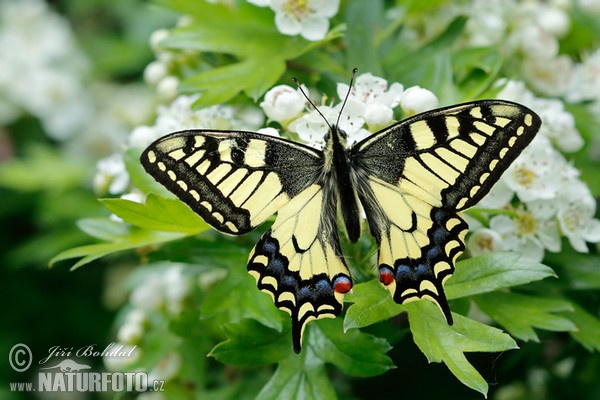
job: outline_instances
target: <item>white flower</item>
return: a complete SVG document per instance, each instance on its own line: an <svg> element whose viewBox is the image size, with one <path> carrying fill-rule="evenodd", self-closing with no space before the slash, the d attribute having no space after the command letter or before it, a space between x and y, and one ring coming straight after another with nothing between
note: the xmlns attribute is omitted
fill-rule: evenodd
<svg viewBox="0 0 600 400"><path fill-rule="evenodd" d="M284 127L292 120L296 118L301 114L305 107L306 100L299 89L295 89L286 85L280 85L272 88L265 94L263 102L260 103L260 106L263 110L269 119L281 123Z"/></svg>
<svg viewBox="0 0 600 400"><path fill-rule="evenodd" d="M256 5L261 6L269 5L275 12L275 23L278 31L286 35L295 35L299 34L306 39L312 41L317 41L323 39L326 35L329 28L329 18L333 17L338 12L339 6L339 0L273 0L269 1L261 0L251 0L250 2Z"/></svg>
<svg viewBox="0 0 600 400"><path fill-rule="evenodd" d="M543 259L545 246L547 243L554 251L556 248L556 242L560 243L558 227L555 221L551 220L542 220L536 219L534 215L521 208L516 210L517 215L514 219L506 215L496 215L491 218L489 222L491 229L499 234L502 238L503 250L519 252L523 255L523 259L530 261L539 262Z"/></svg>
<svg viewBox="0 0 600 400"><path fill-rule="evenodd" d="M138 344L143 335L144 331L143 325L131 322L127 322L121 326L117 333L117 337L119 341L125 344Z"/></svg>
<svg viewBox="0 0 600 400"><path fill-rule="evenodd" d="M568 238L571 245L576 251L587 253L588 249L585 242L591 242L595 243L600 241L600 221L593 218L596 208L596 203L587 186L578 181L574 181L561 192L558 198L558 211L557 215L562 233Z"/></svg>
<svg viewBox="0 0 600 400"><path fill-rule="evenodd" d="M600 0L578 0L577 3L580 8L586 13L598 15L600 15Z"/></svg>
<svg viewBox="0 0 600 400"><path fill-rule="evenodd" d="M125 191L129 184L129 176L126 170L122 155L120 154L114 154L98 161L96 168L97 172L94 178L93 186L96 193L103 193L118 194Z"/></svg>
<svg viewBox="0 0 600 400"><path fill-rule="evenodd" d="M162 79L167 76L168 70L167 66L163 63L159 61L154 61L149 63L144 70L144 81L151 85L155 85Z"/></svg>
<svg viewBox="0 0 600 400"><path fill-rule="evenodd" d="M571 76L571 81L565 97L570 102L581 102L587 100L596 100L596 104L600 104L600 49L596 49L598 50L584 58L583 62L576 65Z"/></svg>
<svg viewBox="0 0 600 400"><path fill-rule="evenodd" d="M393 108L397 106L403 91L403 86L398 83L392 83L388 89L388 84L385 79L375 76L370 73L364 73L357 77L348 97L344 113L350 112L364 119L370 131L374 132L389 125L392 121L393 117ZM348 84L338 83L337 88L337 94L340 99L344 99L349 89Z"/></svg>
<svg viewBox="0 0 600 400"><path fill-rule="evenodd" d="M573 64L571 60L568 56L563 55L551 59L529 58L525 59L523 65L523 74L532 87L538 91L550 96L560 96L566 93L570 83L573 69Z"/></svg>
<svg viewBox="0 0 600 400"><path fill-rule="evenodd" d="M217 105L193 111L192 106L199 96L195 95L180 95L168 106L163 106L159 107L156 122L153 128L162 135L181 130L190 129L214 129L221 130L236 129L255 130L259 127L253 126L249 126L248 121L240 121L236 116L236 109L231 106Z"/></svg>
<svg viewBox="0 0 600 400"><path fill-rule="evenodd" d="M145 126L137 126L131 133L128 139L128 147L133 148L138 148L143 149L145 148L161 136L153 127Z"/></svg>
<svg viewBox="0 0 600 400"><path fill-rule="evenodd" d="M163 283L167 310L172 314L179 314L183 308L183 302L189 293L190 289L190 280L182 271L181 267L171 267L163 274Z"/></svg>
<svg viewBox="0 0 600 400"><path fill-rule="evenodd" d="M474 257L485 254L497 252L503 250L503 243L501 235L493 230L486 228L482 228L473 232L469 237L467 241L467 245L470 255Z"/></svg>
<svg viewBox="0 0 600 400"><path fill-rule="evenodd" d="M180 370L182 363L181 356L176 352L172 351L164 356L153 369L149 372L147 381L150 382L159 381L163 381L171 379L175 377Z"/></svg>
<svg viewBox="0 0 600 400"><path fill-rule="evenodd" d="M507 82L503 89L498 93L497 98L502 99L511 100L529 107L537 113L543 121L539 132L538 137L542 135L547 137L564 152L573 152L579 150L583 145L583 140L575 125L574 116L565 110L564 105L560 100L535 97L525 86L523 82L513 81L512 80Z"/></svg>
<svg viewBox="0 0 600 400"><path fill-rule="evenodd" d="M299 139L312 147L318 148L324 145L323 137L329 131L329 127L321 115L322 114L328 120L336 120L339 113L338 114L334 108L326 106L320 106L319 110L321 114L315 110L291 122L288 127L289 130L298 134Z"/></svg>
<svg viewBox="0 0 600 400"><path fill-rule="evenodd" d="M575 126L575 120L572 114L566 111L562 102L556 99L536 99L532 106L539 115L543 122L539 134L544 135L551 139L554 144L561 150L565 152L573 152L577 151L583 147L584 141Z"/></svg>
<svg viewBox="0 0 600 400"><path fill-rule="evenodd" d="M262 128L257 131L257 132L262 134L265 135L277 137L280 137L280 135L278 131L274 128L270 127L265 127L267 128Z"/></svg>
<svg viewBox="0 0 600 400"><path fill-rule="evenodd" d="M170 33L167 29L161 29L154 31L150 36L149 42L150 46L154 52L160 52L160 50L162 50L161 42L168 37L169 37Z"/></svg>
<svg viewBox="0 0 600 400"><path fill-rule="evenodd" d="M339 104L335 107L322 106L318 108L321 114L315 110L293 121L287 128L291 131L297 133L299 138L310 146L317 148L324 146L324 136L330 129L326 121L337 121L341 104ZM364 119L357 115L356 110L353 111L353 105L347 103L339 122L339 129L346 131L348 143L358 142L372 133L362 128L364 124ZM327 120L323 120L323 115Z"/></svg>
<svg viewBox="0 0 600 400"><path fill-rule="evenodd" d="M18 117L17 110L27 112L40 119L48 135L57 140L64 140L78 134L85 125L92 113L91 103L83 84L84 77L88 70L88 62L75 45L72 32L67 21L57 13L52 12L45 1L35 0L6 0L0 3L0 58L0 93L1 103L9 103L9 112L3 116Z"/></svg>
<svg viewBox="0 0 600 400"><path fill-rule="evenodd" d="M177 94L177 90L179 83L179 79L174 76L168 75L159 80L156 87L157 93L161 98L166 99L171 99L175 98Z"/></svg>
<svg viewBox="0 0 600 400"><path fill-rule="evenodd" d="M554 197L560 188L560 182L557 178L559 175L564 160L560 154L555 150L544 136L537 136L507 170L502 177L503 180L509 188L516 192L519 198L525 202L538 199L549 199Z"/></svg>
<svg viewBox="0 0 600 400"><path fill-rule="evenodd" d="M401 107L406 117L409 117L438 107L439 102L435 94L428 90L418 86L414 86L405 90L402 94L400 101Z"/></svg>
<svg viewBox="0 0 600 400"><path fill-rule="evenodd" d="M135 287L130 296L130 302L135 307L148 312L157 311L161 309L165 301L165 297L163 289L163 280L161 276L157 274L151 274L142 283Z"/></svg>
<svg viewBox="0 0 600 400"><path fill-rule="evenodd" d="M570 31L570 19L568 14L563 10L557 7L542 3L536 7L536 22L546 31L552 33L555 37L562 38Z"/></svg>
<svg viewBox="0 0 600 400"><path fill-rule="evenodd" d="M364 118L366 123L372 130L376 131L389 125L393 118L393 110L390 108L382 104L375 103L373 104L368 104L364 111Z"/></svg>

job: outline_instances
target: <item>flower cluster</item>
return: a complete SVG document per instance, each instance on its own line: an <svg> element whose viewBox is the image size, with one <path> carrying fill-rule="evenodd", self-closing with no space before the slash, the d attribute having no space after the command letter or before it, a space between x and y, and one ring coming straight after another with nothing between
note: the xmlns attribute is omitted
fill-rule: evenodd
<svg viewBox="0 0 600 400"><path fill-rule="evenodd" d="M40 119L46 131L51 137L61 140L71 137L79 131L92 111L90 101L86 94L82 83L88 69L88 62L76 45L73 34L67 21L62 17L49 9L47 2L40 0L7 0L0 3L0 83L0 124L8 124L26 112Z"/></svg>
<svg viewBox="0 0 600 400"><path fill-rule="evenodd" d="M329 29L329 19L337 14L339 7L339 0L247 0L253 4L262 7L269 6L275 13L275 24L279 32L286 35L294 36L299 34L304 38L311 41L316 41L324 39Z"/></svg>
<svg viewBox="0 0 600 400"><path fill-rule="evenodd" d="M321 105L318 110L306 111L306 100L302 92L307 93L305 88L294 89L285 85L277 86L266 93L263 101L260 105L269 119L276 122L291 132L296 134L304 142L314 147L321 147L323 143L323 138L328 129L327 124L323 117L330 123L336 122L339 116L339 127L347 133L349 142L358 142L373 133L389 125L393 122L394 113L393 109L400 105L405 115L411 115L435 108L438 103L436 96L431 92L417 86L406 89L399 83L393 83L388 86L388 82L382 78L366 73L358 76L352 88L345 84L339 83L337 87L337 94L340 99L344 99L348 95L345 106L342 101L333 106Z"/></svg>
<svg viewBox="0 0 600 400"><path fill-rule="evenodd" d="M579 150L584 142L575 128L572 115L565 111L561 101L554 99L537 98L526 89L522 82L509 81L497 97L519 102L535 110L542 118L542 126L537 136L503 175L490 194L480 203L481 207L508 210L507 214L493 215L489 221L489 228L479 227L470 238L468 243L471 254L475 255L491 251L508 250L520 252L527 260L542 261L545 249L557 253L561 248L560 235L567 237L572 247L579 252L588 252L586 242L600 242L600 221L594 219L596 203L589 189L579 178L579 173L557 149L567 152ZM513 200L515 196L519 201L515 207Z"/></svg>
<svg viewBox="0 0 600 400"><path fill-rule="evenodd" d="M175 265L163 270L149 272L142 277L141 281L131 292L129 298L130 306L117 333L118 343L114 346L135 349L131 357L105 357L104 362L107 368L112 371L121 371L140 358L142 350L138 347L145 332L156 328L155 325L160 325L159 321L163 316L168 318L179 315L184 307L184 303L190 294L193 280L190 275L186 275L181 267ZM170 351L148 373L153 379L168 380L177 374L181 366L181 356L175 351Z"/></svg>

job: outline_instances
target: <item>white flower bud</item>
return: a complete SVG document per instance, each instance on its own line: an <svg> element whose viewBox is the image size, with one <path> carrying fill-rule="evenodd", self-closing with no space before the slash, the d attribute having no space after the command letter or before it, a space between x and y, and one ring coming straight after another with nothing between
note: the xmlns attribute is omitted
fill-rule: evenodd
<svg viewBox="0 0 600 400"><path fill-rule="evenodd" d="M364 113L364 117L367 124L371 130L376 131L389 125L393 117L393 113L392 109L382 104L378 103L371 103L366 106Z"/></svg>
<svg viewBox="0 0 600 400"><path fill-rule="evenodd" d="M424 89L418 86L414 86L405 90L402 94L400 100L400 105L406 117L411 116L433 109L437 108L439 103L437 98L434 93L426 89Z"/></svg>
<svg viewBox="0 0 600 400"><path fill-rule="evenodd" d="M177 97L177 88L179 84L179 80L173 76L166 76L158 82L157 87L157 92L160 97L167 99L171 99Z"/></svg>
<svg viewBox="0 0 600 400"><path fill-rule="evenodd" d="M305 106L305 100L301 93L286 85L280 85L273 88L266 93L264 97L264 101L259 104L269 119L285 125L290 121L296 118L303 110Z"/></svg>
<svg viewBox="0 0 600 400"><path fill-rule="evenodd" d="M153 32L150 36L150 47L156 52L161 49L160 42L166 38L170 35L169 31L166 29L160 29L158 30Z"/></svg>
<svg viewBox="0 0 600 400"><path fill-rule="evenodd" d="M153 61L147 65L144 71L144 79L148 84L152 85L156 84L167 75L167 68L165 64L161 62L157 61Z"/></svg>

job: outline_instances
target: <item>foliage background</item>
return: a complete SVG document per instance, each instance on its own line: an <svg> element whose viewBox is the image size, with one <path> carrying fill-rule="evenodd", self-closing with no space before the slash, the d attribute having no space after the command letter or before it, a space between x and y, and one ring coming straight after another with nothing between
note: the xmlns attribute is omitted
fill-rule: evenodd
<svg viewBox="0 0 600 400"><path fill-rule="evenodd" d="M393 2L343 2L325 44L308 43L296 37L278 36L266 45L258 35L249 43L239 44L239 30L227 37L219 22L224 20L241 31L273 25L269 10L251 11L256 20L235 20L235 14L206 16L212 8L181 0L112 2L63 0L51 4L73 31L76 45L89 61L77 74L90 103L90 116L71 137L54 136L35 112L24 112L2 127L0 178L0 290L6 303L0 348L6 356L14 343L27 343L40 358L52 345L76 348L97 343L100 348L116 340L132 306L129 296L150 274L171 268L164 260L186 263L186 274L199 282L185 297L183 311L175 317L167 312L155 313L144 322L145 332L137 342L145 353L136 366L152 372L161 359L170 368L168 354L179 353L174 371L167 371L167 398L237 398L244 396L302 393L301 384L293 388L262 387L274 376L274 362L279 362L279 381L292 380L294 368L301 368L311 389L306 397L334 396L354 398L401 396L481 398L480 394L459 383L443 364L430 363L413 342L404 313L390 321L363 328L371 337L350 329L346 336L330 337L339 353L315 343L299 358L289 357L289 331L279 314L270 311L255 320L250 315L270 306L268 298L231 296L235 288L254 286L242 266L258 234L229 241L207 231L192 238L205 227L175 204L157 202L157 209L173 211L182 218L173 233L122 232L119 223L108 220L109 210L131 222L146 223L127 216L127 204L118 200L98 202L92 188L96 161L118 149L136 126L152 123L156 103L166 102L143 83L144 68L156 58L147 41L154 30L174 26L179 12L216 22L204 26L203 34L221 33L214 42L184 30L170 38L167 46L183 55L180 90L191 93L204 92L198 107L221 102L249 103L277 83L288 83L292 74L334 97L334 82L344 82L352 66L408 85L418 85L432 89L444 104L481 97L498 76L518 73L519 69L499 56L497 47L461 52L459 44L466 20L458 18L434 29L429 25L418 26L419 21L436 21L440 9L453 2L397 2L406 15L397 26L384 26L381 16ZM469 353L468 358L490 386L488 397L496 399L537 399L600 398L599 329L597 319L584 321L583 337L572 336L564 318L570 311L559 301L567 297L597 318L600 305L600 273L596 247L590 246L591 254L580 255L564 244L561 254L548 254L543 263L552 267L561 279L547 284L548 278L519 292L549 299L534 312L536 332L512 327L520 349L503 352ZM591 157L597 150L598 120L581 101L568 105L587 146L569 156L598 198L597 158ZM560 40L560 52L576 60L598 48L600 32L597 19L587 17L572 3L570 32ZM48 260L64 251L93 243L87 233L92 233L102 245L122 234L129 240L121 247L138 250L110 254L119 247L108 247L104 253L96 247L61 254L65 257L109 255L71 273L65 261L48 270ZM412 21L423 31L433 30L424 42L409 45L400 42L381 50L382 35ZM15 373L6 362L0 363L0 395L13 398L8 383L35 379ZM342 318L317 325L328 335L342 331ZM128 168L137 187L152 185L140 175L135 175L132 154ZM362 365L350 347L359 340L368 355ZM330 364L309 369L318 349ZM245 352L256 342L266 344L259 355ZM241 60L248 62L237 70L218 70ZM468 301L456 300L452 310L468 310ZM355 296L375 294L378 288L365 286ZM89 359L96 371L106 369L102 359ZM284 43L285 52L269 53L280 44ZM226 281L220 281L222 269L230 270ZM494 293L491 302L503 300L502 294ZM538 279L550 273L540 266ZM520 307L531 302L512 299ZM239 304L248 305L234 316ZM533 274L533 263L523 269ZM477 304L484 309L485 294ZM156 251L155 243L168 242ZM396 367L386 372L392 360ZM210 54L199 58L198 51Z"/></svg>

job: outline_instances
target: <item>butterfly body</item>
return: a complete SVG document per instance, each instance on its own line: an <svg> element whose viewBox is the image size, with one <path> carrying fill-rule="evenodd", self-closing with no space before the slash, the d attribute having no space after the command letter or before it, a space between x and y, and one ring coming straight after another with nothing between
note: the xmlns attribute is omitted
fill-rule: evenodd
<svg viewBox="0 0 600 400"><path fill-rule="evenodd" d="M299 353L306 323L315 319L338 316L342 311L344 294L352 289L352 281L339 242L339 220L352 243L360 237L362 207L371 234L379 246L378 258L379 278L399 304L427 297L438 305L450 324L452 317L442 286L453 273L455 260L464 250L464 240L468 227L459 212L477 203L535 135L541 122L531 110L511 102L488 100L447 107L415 116L384 129L348 148L345 132L333 126L326 134L323 149L319 150L295 142L251 132L194 130L174 133L156 141L142 154L141 161L147 171L219 231L236 235L252 230L277 211L277 219L250 253L247 269L256 278L258 288L270 294L276 306L291 315L294 350Z"/></svg>

